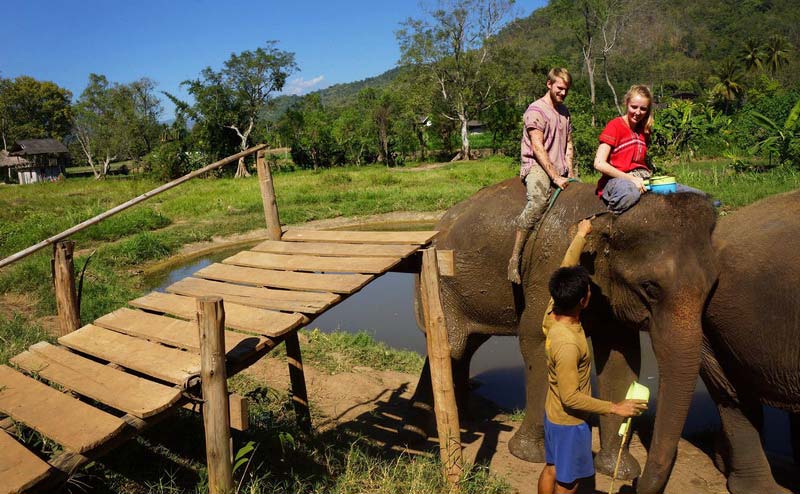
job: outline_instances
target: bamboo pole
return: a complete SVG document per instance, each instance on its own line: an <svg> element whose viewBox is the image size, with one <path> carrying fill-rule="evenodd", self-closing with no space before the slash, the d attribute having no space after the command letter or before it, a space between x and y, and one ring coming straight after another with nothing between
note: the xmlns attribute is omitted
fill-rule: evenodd
<svg viewBox="0 0 800 494"><path fill-rule="evenodd" d="M59 326L59 336L63 336L77 330L80 326L80 318L75 281L73 257L75 242L71 241L59 242L54 245L54 261L53 268L54 286Z"/></svg>
<svg viewBox="0 0 800 494"><path fill-rule="evenodd" d="M0 261L1 268L34 253L43 248L82 230L135 205L198 176L237 160L242 157L266 148L266 144L261 144L208 165L152 190L85 221L73 227L12 255Z"/></svg>
<svg viewBox="0 0 800 494"><path fill-rule="evenodd" d="M224 330L225 316L222 298L215 296L197 298L197 314L200 343L201 369L201 382L203 401L203 414L208 474L208 485L210 494L229 494L233 493L230 421L228 392L226 378Z"/></svg>
<svg viewBox="0 0 800 494"><path fill-rule="evenodd" d="M457 484L463 472L463 463L458 412L452 376L451 353L440 295L439 277L436 248L428 248L423 251L421 278L422 287L421 294L426 333L426 340L434 403L441 458L445 477L451 485L457 488Z"/></svg>
<svg viewBox="0 0 800 494"><path fill-rule="evenodd" d="M287 334L285 339L287 358L292 391L292 400L296 415L298 424L305 432L310 432L311 428L311 421L303 366L298 335L296 331L292 331Z"/></svg>
<svg viewBox="0 0 800 494"><path fill-rule="evenodd" d="M281 225L276 200L276 196L270 168L266 163L264 157L264 150L256 152L256 165L262 197L263 205L267 226L269 240L280 240L282 234Z"/></svg>

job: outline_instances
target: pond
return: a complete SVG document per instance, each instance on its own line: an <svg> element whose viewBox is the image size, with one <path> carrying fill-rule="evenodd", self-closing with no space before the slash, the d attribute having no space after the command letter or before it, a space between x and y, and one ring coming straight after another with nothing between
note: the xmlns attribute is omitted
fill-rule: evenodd
<svg viewBox="0 0 800 494"><path fill-rule="evenodd" d="M367 332L376 339L394 348L411 350L424 355L426 351L425 340L416 323L413 308L414 276L406 273L387 273L371 282L367 287L326 312L311 323L308 329L315 328L325 331ZM474 392L508 410L521 409L525 407L524 366L516 337L492 337L476 353L471 364L471 378L478 385ZM698 379L691 406L683 432L683 436L704 435L721 427L717 410L702 381ZM218 251L170 268L147 278L146 283L151 289L162 291L171 284L209 265L250 247L256 242ZM765 406L765 423L764 434L766 449L773 454L791 457L788 413ZM642 371L639 381L649 387L653 397L657 397L658 371L648 334L641 333ZM411 229L408 224L392 224L383 229ZM410 225L420 229L431 229L431 225ZM651 400L651 410L655 410L655 402ZM378 230L374 225L369 225L369 230Z"/></svg>

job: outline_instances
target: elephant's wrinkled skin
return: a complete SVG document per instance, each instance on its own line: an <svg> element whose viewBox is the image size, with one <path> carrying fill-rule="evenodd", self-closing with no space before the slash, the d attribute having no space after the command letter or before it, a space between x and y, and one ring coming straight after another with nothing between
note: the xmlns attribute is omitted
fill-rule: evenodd
<svg viewBox="0 0 800 494"><path fill-rule="evenodd" d="M740 210L721 220L713 238L720 268L719 281L713 292L705 314L703 324L706 337L701 375L718 405L725 439L723 472L728 475L728 488L733 494L760 492L788 492L775 484L758 435L762 421L762 403L800 414L800 190L766 199Z"/></svg>
<svg viewBox="0 0 800 494"><path fill-rule="evenodd" d="M627 386L636 378L640 367L639 330L649 330L659 367L660 381L655 429L648 460L638 485L640 492L657 492L664 486L669 475L699 369L702 337L701 312L717 275L710 243L716 215L706 198L695 194L646 195L637 206L617 217L607 214L597 217L580 261L593 275L592 300L582 319L587 333L591 336L598 376L598 397L615 401L623 400ZM506 267L514 236L513 220L525 204L525 194L519 179L511 179L482 190L449 210L438 224L437 248L455 250L456 276L442 279L442 295L452 352L454 376L459 402L463 409L470 360L476 349L492 335L518 335L526 369L526 411L524 421L508 446L513 454L528 461L542 462L544 400L546 391L546 370L541 322L548 300L547 279L558 266L576 230L577 220L605 210L590 184L572 184L563 192L542 222L538 235L524 247L522 285L513 286L506 280ZM608 415L600 418L602 451L595 461L600 471L612 472L619 442L616 432L620 420ZM415 397L423 401L431 399L427 364ZM638 474L638 464L626 454L627 478Z"/></svg>

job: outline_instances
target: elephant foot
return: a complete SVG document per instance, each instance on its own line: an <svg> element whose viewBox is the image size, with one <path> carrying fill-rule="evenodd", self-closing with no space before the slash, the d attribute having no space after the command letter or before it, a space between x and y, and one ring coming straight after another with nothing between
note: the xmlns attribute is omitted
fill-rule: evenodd
<svg viewBox="0 0 800 494"><path fill-rule="evenodd" d="M733 473L727 478L727 488L731 494L743 494L760 493L791 494L791 492L777 484L770 475L760 476L755 477L751 476L738 475Z"/></svg>
<svg viewBox="0 0 800 494"><path fill-rule="evenodd" d="M632 480L638 477L641 473L641 468L638 462L630 453L626 448L622 454L617 472L616 478L620 480ZM613 476L619 450L610 451L606 449L601 449L594 459L595 468L597 472L602 473L610 477Z"/></svg>
<svg viewBox="0 0 800 494"><path fill-rule="evenodd" d="M525 461L536 463L545 463L544 444L543 436L537 437L523 434L518 431L511 439L508 444L509 451L515 456Z"/></svg>

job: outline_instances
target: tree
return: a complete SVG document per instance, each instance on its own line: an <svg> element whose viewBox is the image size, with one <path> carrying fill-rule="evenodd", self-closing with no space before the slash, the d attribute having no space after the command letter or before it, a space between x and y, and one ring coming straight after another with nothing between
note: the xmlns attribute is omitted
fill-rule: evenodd
<svg viewBox="0 0 800 494"><path fill-rule="evenodd" d="M727 112L731 103L737 102L744 93L745 89L741 82L742 73L740 67L732 60L727 60L716 66L712 78L714 84L711 90L712 97L720 100L724 103L725 111Z"/></svg>
<svg viewBox="0 0 800 494"><path fill-rule="evenodd" d="M763 44L758 40L754 38L748 38L742 43L741 55L741 59L747 71L763 69L766 56Z"/></svg>
<svg viewBox="0 0 800 494"><path fill-rule="evenodd" d="M3 142L3 150L19 139L52 138L62 140L69 134L70 126L72 93L49 81L40 81L28 76L21 76L14 79L0 79L0 132Z"/></svg>
<svg viewBox="0 0 800 494"><path fill-rule="evenodd" d="M597 101L595 75L597 67L595 60L599 57L602 64L605 79L613 95L615 105L619 113L623 113L619 105L615 88L611 82L608 70L608 58L618 43L621 34L628 20L633 13L632 3L627 0L560 0L554 3L561 16L568 28L572 30L580 46L581 53L587 73L592 111L592 127L596 126L597 113L596 108Z"/></svg>
<svg viewBox="0 0 800 494"><path fill-rule="evenodd" d="M90 74L88 83L73 109L72 132L96 178L101 178L107 174L112 161L119 159L138 159L151 151L162 130L162 126L158 121L162 110L159 101L154 94L155 83L151 79L143 78L128 84L110 83L104 75Z"/></svg>
<svg viewBox="0 0 800 494"><path fill-rule="evenodd" d="M407 19L396 34L401 50L401 63L411 65L421 74L427 75L436 86L443 104L442 117L460 123L461 139L461 151L454 159L470 159L470 146L467 122L497 102L493 95L497 76L486 69L492 54L492 46L489 42L490 37L497 33L511 12L514 0L439 0L438 8L428 11L428 19Z"/></svg>
<svg viewBox="0 0 800 494"><path fill-rule="evenodd" d="M267 106L273 94L282 90L289 75L297 70L294 54L277 49L275 41L266 42L266 47L231 55L221 71L217 72L208 67L201 72L201 78L182 82L196 101L193 107L183 103L178 108L188 112L198 122L205 126L207 134L212 139L207 143L212 149L217 141L226 139L216 134L218 129L227 129L236 133L239 141L239 149L243 151L248 148L248 140L258 121L260 114ZM239 159L236 177L249 176L244 161L244 157Z"/></svg>
<svg viewBox="0 0 800 494"><path fill-rule="evenodd" d="M768 40L765 50L766 54L766 64L772 74L774 74L781 68L789 62L788 56L791 46L785 37L776 34L771 36Z"/></svg>

